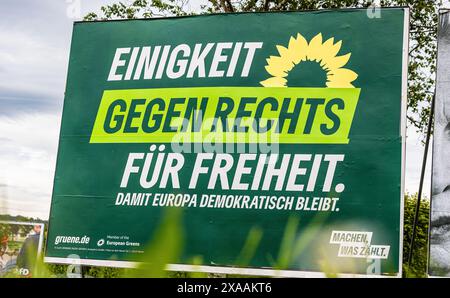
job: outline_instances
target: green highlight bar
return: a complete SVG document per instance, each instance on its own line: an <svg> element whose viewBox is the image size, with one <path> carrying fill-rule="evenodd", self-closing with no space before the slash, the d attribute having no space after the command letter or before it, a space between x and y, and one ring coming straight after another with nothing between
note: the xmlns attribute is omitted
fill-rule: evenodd
<svg viewBox="0 0 450 298"><path fill-rule="evenodd" d="M179 88L108 90L104 91L89 143L169 143L173 142L196 143L254 143L331 144L347 144L349 134L360 93L359 88L295 88L235 87L197 87L193 88Z"/></svg>

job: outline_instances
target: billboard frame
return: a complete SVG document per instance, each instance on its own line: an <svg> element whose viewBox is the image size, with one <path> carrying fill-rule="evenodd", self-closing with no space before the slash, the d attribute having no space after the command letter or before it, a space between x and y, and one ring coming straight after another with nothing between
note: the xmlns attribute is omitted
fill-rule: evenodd
<svg viewBox="0 0 450 298"><path fill-rule="evenodd" d="M410 21L410 8L407 6L391 6L387 7L376 7L379 9L404 9L403 35L402 58L401 108L400 118L401 155L400 207L399 244L399 269L397 273L393 275L337 273L337 277L376 278L402 278L404 217L406 153L406 131L408 83L409 47ZM279 277L298 277L317 278L326 277L325 272L313 271L289 270L280 270L272 268L265 268L225 266L191 265L187 264L167 264L166 271L198 272L220 274L232 274L254 276ZM47 246L46 244L44 254L44 262L49 263L71 265L71 264L91 266L113 267L118 268L136 268L140 262L85 259L72 258L50 257L45 256ZM302 10L259 12L258 13L319 12L366 10L370 8L344 8L342 9ZM239 15L252 13L254 12L235 12L231 13L215 13L207 15L222 15L226 14ZM195 15L193 16L182 16L157 18L157 20L164 19L173 19L199 17ZM78 21L73 23L110 22L111 20L94 20L95 21ZM132 21L151 21L152 19L139 18ZM127 22L125 18L120 20L113 20L111 22ZM48 225L50 228L50 221Z"/></svg>

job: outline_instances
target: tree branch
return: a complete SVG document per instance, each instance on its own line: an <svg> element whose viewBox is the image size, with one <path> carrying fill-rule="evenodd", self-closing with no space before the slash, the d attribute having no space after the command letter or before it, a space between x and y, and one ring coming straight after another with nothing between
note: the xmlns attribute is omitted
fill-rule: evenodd
<svg viewBox="0 0 450 298"><path fill-rule="evenodd" d="M234 8L231 2L231 0L226 0L226 2L228 5L228 12L234 12Z"/></svg>
<svg viewBox="0 0 450 298"><path fill-rule="evenodd" d="M227 13L227 7L225 1L226 0L220 0L220 5L225 13L226 11Z"/></svg>

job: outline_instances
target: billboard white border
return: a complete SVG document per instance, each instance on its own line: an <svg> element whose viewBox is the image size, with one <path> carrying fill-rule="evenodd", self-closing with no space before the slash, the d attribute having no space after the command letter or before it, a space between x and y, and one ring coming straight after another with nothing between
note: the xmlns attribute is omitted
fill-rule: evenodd
<svg viewBox="0 0 450 298"><path fill-rule="evenodd" d="M168 264L165 270L172 271L195 272L205 273L243 275L252 276L279 277L310 278L323 278L327 277L325 273L321 272L289 270L278 270L270 268L246 268L236 267L214 266L175 264ZM99 260L51 257L45 257L44 262L49 263L63 264L70 265L74 264L81 265L127 268L135 268L140 264L136 262ZM390 278L401 277L401 273L394 275L368 275L360 274L338 273L336 276L346 278Z"/></svg>
<svg viewBox="0 0 450 298"><path fill-rule="evenodd" d="M349 273L336 274L337 276L347 278L351 277L356 278L391 278L393 277L402 278L403 250L404 214L404 204L406 153L406 131L408 80L409 46L409 37L410 11L409 7L385 7L388 8L394 8L403 9L404 13L402 60L401 104L401 115L400 131L402 147L401 162L400 211L399 260L399 272L394 275L347 274ZM323 272L288 270L278 270L270 268L248 268L234 267L193 265L181 264L168 264L165 270L172 271L197 272L221 274L230 274L254 276L281 277L295 277L300 278L304 277L313 278L323 278L327 275ZM110 267L129 268L135 268L139 264L135 262L105 260L79 259L53 257L44 257L44 262L48 263L65 264L69 265L73 264ZM357 8L355 9L343 9L346 10L362 10Z"/></svg>
<svg viewBox="0 0 450 298"><path fill-rule="evenodd" d="M404 223L405 189L405 180L406 158L406 139L407 127L406 123L407 115L408 82L409 49L410 20L410 10L409 7L404 9L405 13L404 18L403 50L402 60L402 81L401 104L401 128L402 146L401 185L400 196L401 194L400 203L401 201L400 210L400 225L399 248L399 277L402 277L403 270L402 266L403 262L403 245Z"/></svg>

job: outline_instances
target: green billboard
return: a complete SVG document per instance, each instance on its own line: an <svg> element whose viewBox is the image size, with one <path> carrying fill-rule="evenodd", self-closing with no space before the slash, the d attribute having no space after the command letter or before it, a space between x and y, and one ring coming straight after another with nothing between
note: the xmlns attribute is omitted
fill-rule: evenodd
<svg viewBox="0 0 450 298"><path fill-rule="evenodd" d="M75 255L82 264L129 267L142 260L166 215L177 209L180 235L169 234L164 237L183 239L177 263L168 265L170 270L198 270L218 272L246 272L252 274L272 274L274 269L288 276L331 271L341 273L398 275L401 271L402 211L408 33L408 9L388 7L375 16L363 9L293 12L227 14L157 19L75 23L74 27L63 113L46 251L46 262L71 263ZM196 268L192 267L194 259L201 261Z"/></svg>

